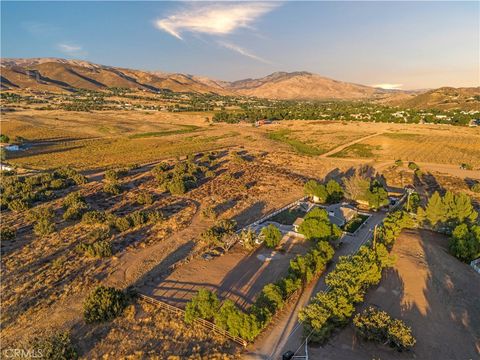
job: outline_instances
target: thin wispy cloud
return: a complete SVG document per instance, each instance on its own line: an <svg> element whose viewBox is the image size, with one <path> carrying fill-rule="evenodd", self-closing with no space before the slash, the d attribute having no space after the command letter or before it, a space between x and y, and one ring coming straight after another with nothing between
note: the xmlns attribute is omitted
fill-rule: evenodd
<svg viewBox="0 0 480 360"><path fill-rule="evenodd" d="M371 85L374 87L383 89L388 90L398 90L402 88L403 86L403 84L398 84L382 83L384 84L379 84Z"/></svg>
<svg viewBox="0 0 480 360"><path fill-rule="evenodd" d="M254 54L248 50L241 47L232 43L224 41L218 41L218 44L226 48L234 51L242 55L258 61L262 62L266 64L273 64L272 62L268 60Z"/></svg>
<svg viewBox="0 0 480 360"><path fill-rule="evenodd" d="M62 52L67 55L74 56L86 56L87 52L84 50L82 46L76 44L68 43L58 43L57 46L58 50Z"/></svg>
<svg viewBox="0 0 480 360"><path fill-rule="evenodd" d="M171 35L183 40L182 33L186 32L216 35L226 35L231 33L240 28L251 28L252 24L260 17L274 9L278 4L261 2L250 3L246 2L244 3L228 3L209 5L200 5L196 4L191 7L182 9L163 19L159 19L155 22L155 26L159 29L165 31Z"/></svg>

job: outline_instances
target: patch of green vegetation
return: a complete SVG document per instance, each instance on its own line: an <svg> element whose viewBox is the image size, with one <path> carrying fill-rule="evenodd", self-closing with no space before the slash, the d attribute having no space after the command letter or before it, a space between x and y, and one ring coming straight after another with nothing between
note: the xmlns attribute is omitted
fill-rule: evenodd
<svg viewBox="0 0 480 360"><path fill-rule="evenodd" d="M343 230L349 233L353 233L368 219L367 215L358 214L357 216L356 216L348 222L343 226Z"/></svg>
<svg viewBox="0 0 480 360"><path fill-rule="evenodd" d="M192 125L181 125L182 129L171 130L167 130L155 132L150 132L134 134L129 136L130 139L144 138L155 137L160 137L172 135L183 134L192 132L197 131L202 128L198 127L200 126Z"/></svg>
<svg viewBox="0 0 480 360"><path fill-rule="evenodd" d="M290 208L292 209L287 209L283 211L268 220L272 221L285 225L292 225L295 221L297 218L306 216L304 215L307 213L299 208Z"/></svg>
<svg viewBox="0 0 480 360"><path fill-rule="evenodd" d="M392 139L396 139L413 140L421 136L420 134L406 133L386 133L381 136L383 136Z"/></svg>
<svg viewBox="0 0 480 360"><path fill-rule="evenodd" d="M305 143L296 139L290 138L292 131L287 129L275 131L267 134L267 137L272 140L281 142L290 145L296 152L304 155L315 156L323 154L325 150L319 148Z"/></svg>
<svg viewBox="0 0 480 360"><path fill-rule="evenodd" d="M382 149L381 145L372 146L374 145L357 143L350 146L330 156L332 157L336 157L340 158L347 157L373 158L376 156L373 151L377 149L377 151Z"/></svg>

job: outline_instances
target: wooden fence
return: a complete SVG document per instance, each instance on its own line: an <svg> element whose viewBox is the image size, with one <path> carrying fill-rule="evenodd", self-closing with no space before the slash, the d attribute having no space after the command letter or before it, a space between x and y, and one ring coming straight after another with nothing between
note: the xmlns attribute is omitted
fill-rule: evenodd
<svg viewBox="0 0 480 360"><path fill-rule="evenodd" d="M195 323L200 325L207 329L212 331L244 347L248 345L247 341L237 336L233 335L227 331L217 326L213 323L206 320L199 318L194 319ZM167 303L140 293L139 292L138 297L140 300L168 311L176 315L184 317L185 313L183 309L178 308Z"/></svg>

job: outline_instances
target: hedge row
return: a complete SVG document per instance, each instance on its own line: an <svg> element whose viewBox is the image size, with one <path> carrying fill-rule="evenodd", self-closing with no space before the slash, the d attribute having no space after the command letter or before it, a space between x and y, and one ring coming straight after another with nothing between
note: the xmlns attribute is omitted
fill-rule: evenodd
<svg viewBox="0 0 480 360"><path fill-rule="evenodd" d="M304 284L311 280L313 276L320 274L325 268L328 262L333 258L334 250L326 241L319 241L305 256L299 256L291 261L287 276L274 283L265 286L252 306L246 311L240 310L232 301L226 300L220 307L220 302L215 294L205 289L201 289L195 297L187 304L186 309L185 322L192 322L196 317L214 321L216 325L228 331L232 334L251 341L266 327L274 315L283 307L290 296Z"/></svg>

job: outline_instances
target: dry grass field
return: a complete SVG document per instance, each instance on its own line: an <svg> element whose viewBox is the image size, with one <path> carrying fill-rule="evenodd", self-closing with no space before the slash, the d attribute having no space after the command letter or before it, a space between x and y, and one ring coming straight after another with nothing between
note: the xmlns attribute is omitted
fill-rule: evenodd
<svg viewBox="0 0 480 360"><path fill-rule="evenodd" d="M292 163L291 159L300 166L306 160L328 165L339 164L338 158L347 158L359 161L392 161L396 159L434 164L445 164L458 166L463 162L478 168L480 164L480 129L437 125L428 125L319 121L287 121L257 128L245 124L233 125L207 122L206 118L211 118L211 113L175 113L139 111L104 111L82 112L25 110L4 114L2 118L2 131L11 137L20 136L27 139L27 150L10 154L10 162L21 167L40 169L69 165L85 170L99 169L110 166L119 166L131 163L147 163L203 151L239 146L269 153L275 153L276 161ZM323 154L333 151L332 160L321 159ZM336 148L342 149L335 153Z"/></svg>
<svg viewBox="0 0 480 360"><path fill-rule="evenodd" d="M311 357L329 360L340 359L423 359L427 360L442 359L462 360L479 358L480 350L480 304L477 297L480 292L480 283L477 273L470 267L451 256L446 249L447 237L426 231L408 231L402 232L393 249L393 253L397 258L396 265L384 274L383 279L377 287L369 292L361 308L371 305L385 310L393 317L402 319L411 327L417 342L413 350L409 352L398 352L385 346L367 342L354 335L353 326L349 325L324 346L310 349Z"/></svg>
<svg viewBox="0 0 480 360"><path fill-rule="evenodd" d="M218 124L205 121L212 114L132 111L104 111L82 112L25 110L2 114L2 134L25 137L27 150L8 153L7 162L23 169L48 169L69 165L84 172L89 179L89 183L54 192L58 197L35 207L51 206L55 211L54 221L57 231L45 237L33 235L34 221L27 217L27 212L2 211L2 224L14 226L17 230L16 240L2 242L2 342L12 344L38 330L51 327L70 329L83 358L99 358L102 353L114 358L145 358L164 350L165 357L177 355L181 358L210 359L235 357L235 350L228 344L201 331L187 332L181 320L137 308L135 317L125 316L105 325L86 326L82 319L82 300L98 283L123 288L130 286L162 287L165 280L176 282L188 280L197 284L207 282L225 292L222 296L234 298L235 292L248 304L263 284L281 275L287 266L289 257L265 267L257 258L237 249L210 263L196 257L204 247L198 237L216 221L202 215L204 208L213 208L220 219L234 219L241 227L303 195L303 185L309 178L342 177L360 166L382 172L390 185L399 187L413 182L429 192L439 189L463 190L480 200L478 194L471 193L468 186L472 179L480 179L479 170L459 170L459 162L468 162L478 167L480 144L479 129L443 126L409 125L314 121L286 121L257 128L247 124ZM105 211L122 217L138 211L160 210L165 217L163 221L139 225L124 231L113 231L110 236L114 252L109 258L93 258L82 255L75 248L103 226L63 219L62 199L67 193L79 190L91 209ZM173 196L161 190L151 171L152 165L162 160L175 164L179 157L216 149L216 157L211 176L202 178L197 187L180 196ZM108 195L102 189L105 169L121 167L133 163L142 165L119 180L125 191L118 195ZM417 160L425 173L419 178L405 165L396 168L392 159ZM360 145L379 146L372 158L349 152L349 147ZM149 205L138 204L137 197L142 191L153 195L153 203ZM339 152L347 152L346 158L330 156ZM242 280L239 274L248 272L253 276ZM440 140L448 145L448 151L441 147ZM145 332L144 338L138 335L139 330Z"/></svg>

